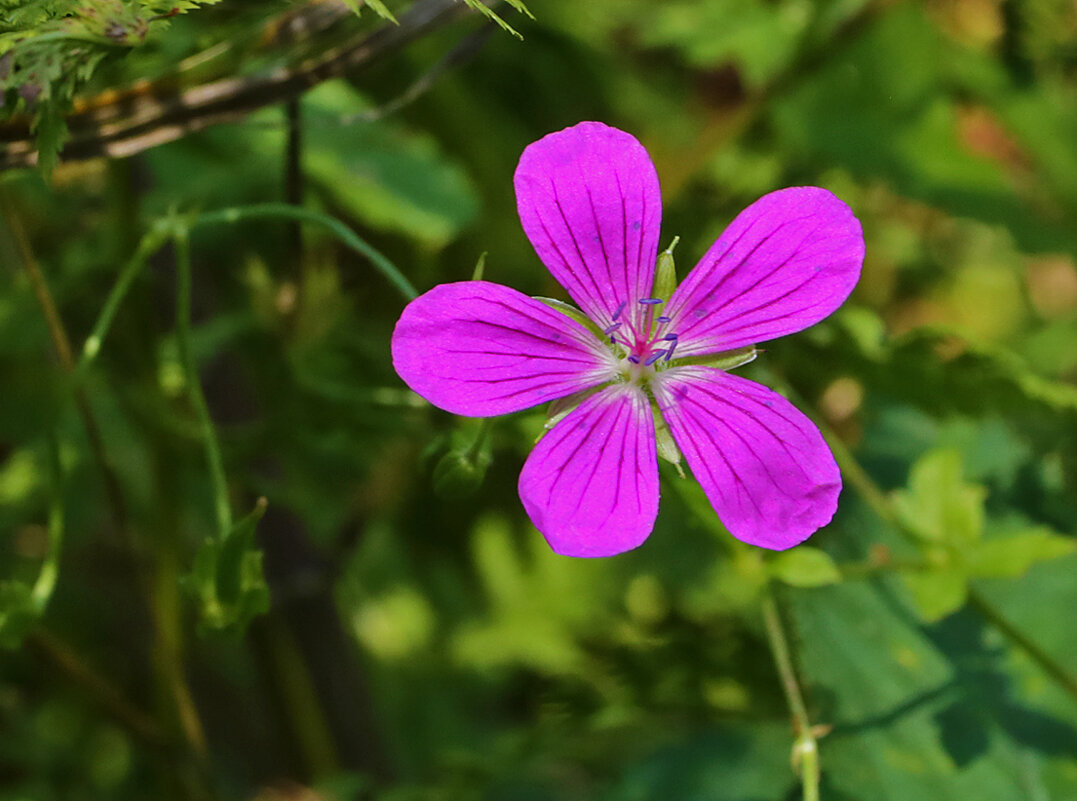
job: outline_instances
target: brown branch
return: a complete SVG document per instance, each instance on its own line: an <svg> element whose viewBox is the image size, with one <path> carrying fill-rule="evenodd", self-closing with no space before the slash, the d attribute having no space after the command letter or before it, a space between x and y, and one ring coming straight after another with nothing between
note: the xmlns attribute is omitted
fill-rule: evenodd
<svg viewBox="0 0 1077 801"><path fill-rule="evenodd" d="M71 343L46 279L33 253L28 236L16 211L5 194L0 191L0 210L7 222L27 276L44 316L51 341L62 368L69 376L74 373L75 365ZM73 390L75 404L81 419L95 464L101 475L113 523L124 542L131 541L126 504L118 478L107 456L100 427L84 389L77 385Z"/></svg>
<svg viewBox="0 0 1077 801"><path fill-rule="evenodd" d="M161 82L164 93L155 97L151 86L117 95L117 102L126 107L126 115L114 121L101 122L114 116L116 106L90 102L66 119L72 135L60 155L65 162L101 156L124 157L220 123L235 121L258 109L295 98L320 83L368 67L465 11L466 7L454 0L419 0L400 16L398 25L387 24L356 40L292 66L279 68L260 75L222 79L181 90L168 89L169 78ZM33 143L21 126L0 126L0 141L9 143L0 154L0 170L34 165L38 157Z"/></svg>
<svg viewBox="0 0 1077 801"><path fill-rule="evenodd" d="M168 739L155 720L135 705L110 681L92 668L68 645L57 636L41 627L28 634L25 643L26 648L42 662L56 669L75 685L81 688L106 714L140 740L156 748L168 748Z"/></svg>

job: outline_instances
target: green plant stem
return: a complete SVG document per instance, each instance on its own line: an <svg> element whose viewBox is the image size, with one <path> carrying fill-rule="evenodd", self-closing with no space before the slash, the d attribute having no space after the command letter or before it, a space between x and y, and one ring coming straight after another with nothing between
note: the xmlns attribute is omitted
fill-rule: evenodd
<svg viewBox="0 0 1077 801"><path fill-rule="evenodd" d="M241 207L233 207L204 213L194 219L188 227L193 228L262 219L284 219L321 225L337 237L343 244L370 261L409 302L419 294L410 282L389 260L340 221L315 211L283 203L267 203ZM155 225L143 237L136 252L124 266L83 346L78 363L72 366L73 382L77 390L100 352L118 311L135 280L145 268L147 261L173 234L174 220L166 220ZM50 332L54 328L50 317ZM66 350L70 358L70 345Z"/></svg>
<svg viewBox="0 0 1077 801"><path fill-rule="evenodd" d="M49 541L47 553L31 592L31 597L38 615L43 614L54 590L58 576L64 529L63 478L58 439L53 432L48 438L48 458L50 481L50 496L47 528Z"/></svg>
<svg viewBox="0 0 1077 801"><path fill-rule="evenodd" d="M261 219L285 219L296 220L320 225L335 235L342 243L368 260L400 293L408 302L418 296L418 291L391 261L339 220L316 211L283 203L266 203L247 206L227 208L201 214L191 224L192 229L207 226Z"/></svg>
<svg viewBox="0 0 1077 801"><path fill-rule="evenodd" d="M190 328L192 284L189 239L186 229L174 231L173 240L175 250L177 277L176 340L178 353L185 372L188 392L200 429L214 495L214 504L219 536L222 540L230 535L232 528L232 516L227 483L222 457L216 433L202 389L197 367L190 346Z"/></svg>
<svg viewBox="0 0 1077 801"><path fill-rule="evenodd" d="M991 624L1013 643L1019 647L1049 675L1073 697L1077 699L1077 679L1041 647L1018 628L974 588L969 587L968 602L975 609Z"/></svg>
<svg viewBox="0 0 1077 801"><path fill-rule="evenodd" d="M772 592L768 589L762 597L762 613L768 640L786 699L795 723L796 739L793 748L793 764L799 775L802 784L804 801L819 801L820 767L818 745L799 684L797 680L779 611Z"/></svg>
<svg viewBox="0 0 1077 801"><path fill-rule="evenodd" d="M155 227L142 238L135 253L122 269L106 300L90 333L83 345L78 362L74 369L72 379L76 386L81 385L90 367L99 353L119 309L134 281L144 269L149 257L167 241L167 234L159 227Z"/></svg>

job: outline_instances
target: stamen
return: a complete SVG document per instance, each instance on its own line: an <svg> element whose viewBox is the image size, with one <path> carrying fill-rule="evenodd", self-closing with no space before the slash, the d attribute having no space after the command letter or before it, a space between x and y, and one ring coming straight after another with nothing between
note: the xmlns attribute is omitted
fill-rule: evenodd
<svg viewBox="0 0 1077 801"><path fill-rule="evenodd" d="M631 355L627 357L628 361L629 361L635 364L639 364L640 363L640 359L636 356L635 355Z"/></svg>
<svg viewBox="0 0 1077 801"><path fill-rule="evenodd" d="M661 299L655 298L645 298L638 301L641 305L656 305L665 302Z"/></svg>
<svg viewBox="0 0 1077 801"><path fill-rule="evenodd" d="M612 321L617 321L624 309L627 304L627 301L622 301L614 313L612 317Z"/></svg>
<svg viewBox="0 0 1077 801"><path fill-rule="evenodd" d="M679 338L678 334L674 333L666 334L662 339L664 341L669 341L676 342Z"/></svg>
<svg viewBox="0 0 1077 801"><path fill-rule="evenodd" d="M603 335L611 335L615 331L620 328L621 324L620 322L616 322L603 330Z"/></svg>
<svg viewBox="0 0 1077 801"><path fill-rule="evenodd" d="M666 315L662 315L656 318L658 323L668 323L672 321L671 317Z"/></svg>
<svg viewBox="0 0 1077 801"><path fill-rule="evenodd" d="M670 348L666 351L665 360L668 362L672 357L675 349L678 343L677 339L673 339Z"/></svg>
<svg viewBox="0 0 1077 801"><path fill-rule="evenodd" d="M650 366L655 363L658 359L664 355L666 355L666 351L658 350L651 355L643 362L644 366Z"/></svg>

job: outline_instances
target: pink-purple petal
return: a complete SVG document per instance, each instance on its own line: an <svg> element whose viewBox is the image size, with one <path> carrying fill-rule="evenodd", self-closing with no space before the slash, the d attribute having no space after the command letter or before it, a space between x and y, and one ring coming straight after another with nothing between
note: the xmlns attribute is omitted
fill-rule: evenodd
<svg viewBox="0 0 1077 801"><path fill-rule="evenodd" d="M658 511L659 492L654 423L648 398L640 388L618 383L590 397L546 434L529 455L519 478L519 495L529 517L557 554L579 557L597 557L614 555L638 547L651 533Z"/></svg>
<svg viewBox="0 0 1077 801"><path fill-rule="evenodd" d="M652 289L661 217L661 195L656 171L645 149L632 135L597 122L585 122L548 135L528 146L522 155L514 179L518 208L524 230L543 263L588 316L603 328L611 324L622 304L633 319L641 313L636 301L647 297Z"/></svg>
<svg viewBox="0 0 1077 801"><path fill-rule="evenodd" d="M392 354L395 370L410 388L436 406L456 414L481 417L519 411L609 381L616 367L607 348L585 327L543 303L507 287L484 281L468 281L437 286L407 305L392 335Z"/></svg>
<svg viewBox="0 0 1077 801"><path fill-rule="evenodd" d="M841 486L840 473L832 455L817 427L781 395L759 384L716 369L699 366L685 366L662 372L652 384L658 406L677 444L721 520L732 535L747 543L779 551L800 543L833 518Z"/></svg>
<svg viewBox="0 0 1077 801"><path fill-rule="evenodd" d="M864 253L863 230L849 208L829 191L815 187L794 187L767 194L740 213L673 294L666 313L674 319L669 328L679 335L677 355L681 357L731 350L799 331L827 317L845 301L859 278Z"/></svg>

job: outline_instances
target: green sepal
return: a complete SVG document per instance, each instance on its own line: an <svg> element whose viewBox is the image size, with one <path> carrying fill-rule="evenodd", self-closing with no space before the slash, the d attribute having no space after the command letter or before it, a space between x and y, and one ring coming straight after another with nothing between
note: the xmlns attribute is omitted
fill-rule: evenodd
<svg viewBox="0 0 1077 801"><path fill-rule="evenodd" d="M590 396L598 391L603 387L592 387L552 401L547 409L547 419L544 424L544 430L551 429Z"/></svg>
<svg viewBox="0 0 1077 801"><path fill-rule="evenodd" d="M480 254L473 271L472 280L482 280L484 275L485 265L487 254L486 250Z"/></svg>
<svg viewBox="0 0 1077 801"><path fill-rule="evenodd" d="M432 479L434 491L440 496L449 499L469 496L475 493L482 485L487 470L492 461L492 451L488 437L490 422L488 418L480 422L478 431L474 432L471 428L455 431L452 436L450 449L438 462L434 469Z"/></svg>
<svg viewBox="0 0 1077 801"><path fill-rule="evenodd" d="M714 354L686 357L682 359L673 359L668 366L702 365L728 371L752 362L757 357L758 352L754 345L750 345L734 350Z"/></svg>
<svg viewBox="0 0 1077 801"><path fill-rule="evenodd" d="M681 465L682 457L669 429L659 410L652 404L654 414L657 455L674 466L681 478L685 478L685 474Z"/></svg>
<svg viewBox="0 0 1077 801"><path fill-rule="evenodd" d="M220 632L238 636L242 634L252 619L268 610L270 598L262 567L263 554L255 545L255 528L267 509L266 498L260 498L253 511L234 525L228 535L221 539L207 538L195 556L191 572L181 579L181 586L198 601L200 608L199 633Z"/></svg>
<svg viewBox="0 0 1077 801"><path fill-rule="evenodd" d="M539 296L534 296L533 299L537 300L564 314L584 326L604 342L609 342L608 338L601 330L588 316L571 304L556 299Z"/></svg>
<svg viewBox="0 0 1077 801"><path fill-rule="evenodd" d="M677 279L673 251L679 241L679 236L675 236L668 247L658 255L655 280L653 288L653 296L665 300L670 299L677 286Z"/></svg>

